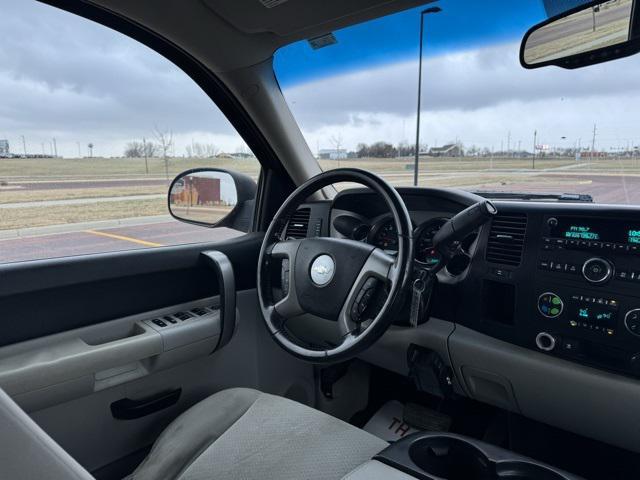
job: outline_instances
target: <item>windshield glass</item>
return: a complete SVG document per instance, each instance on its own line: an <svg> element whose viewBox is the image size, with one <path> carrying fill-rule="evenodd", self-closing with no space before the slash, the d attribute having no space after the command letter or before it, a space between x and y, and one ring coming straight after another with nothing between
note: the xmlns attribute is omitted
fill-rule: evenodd
<svg viewBox="0 0 640 480"><path fill-rule="evenodd" d="M519 63L520 42L528 28L556 14L585 2L578 0L491 0L480 2L444 0L337 31L333 35L287 45L275 54L275 70L284 95L311 149L324 169L353 166L376 172L398 187L414 185L421 11L437 6L441 11L423 13L423 38L418 181L419 186L456 187L478 192L512 192L530 194L579 194L598 203L640 204L640 134L634 121L640 106L640 86L637 75L640 63L633 57L575 70L550 67L527 71Z"/></svg>

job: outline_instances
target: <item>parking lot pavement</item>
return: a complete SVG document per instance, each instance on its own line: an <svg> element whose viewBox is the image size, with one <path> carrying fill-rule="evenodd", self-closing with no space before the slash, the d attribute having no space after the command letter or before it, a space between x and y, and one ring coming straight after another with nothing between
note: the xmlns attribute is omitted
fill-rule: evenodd
<svg viewBox="0 0 640 480"><path fill-rule="evenodd" d="M543 174L536 177L536 182L509 182L503 185L491 185L487 190L536 193L575 193L591 195L596 203L613 204L629 204L636 205L640 204L640 176L634 175L603 175L593 174L559 175Z"/></svg>
<svg viewBox="0 0 640 480"><path fill-rule="evenodd" d="M117 251L223 240L241 234L233 230L222 228L211 229L183 223L164 217L129 219L121 225L107 227L99 222L93 225L64 226L67 230L63 233L51 233L56 227L44 227L38 236L25 236L0 240L0 263ZM640 204L640 176L634 175L570 174L557 175L542 172L533 183L525 180L479 186L466 186L471 190L491 190L542 193L583 193L592 195L596 203L623 204Z"/></svg>
<svg viewBox="0 0 640 480"><path fill-rule="evenodd" d="M194 243L219 241L241 235L241 232L225 228L216 228L212 229L183 223L173 220L155 223L123 226L111 228L87 229L62 233L0 240L0 263L100 253Z"/></svg>

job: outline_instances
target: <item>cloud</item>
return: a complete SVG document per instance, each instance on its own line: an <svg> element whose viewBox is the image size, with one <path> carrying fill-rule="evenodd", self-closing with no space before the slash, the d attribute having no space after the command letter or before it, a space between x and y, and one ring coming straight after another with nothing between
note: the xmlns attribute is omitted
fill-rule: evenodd
<svg viewBox="0 0 640 480"><path fill-rule="evenodd" d="M535 70L524 70L519 63L517 42L452 53L427 59L423 65L422 140L430 144L451 141L457 138L467 144L498 148L502 140L506 149L510 130L512 149L520 142L522 147L532 148L534 130L538 130L539 138L553 145L571 146L579 141L587 142L594 123L599 123L597 141L608 149L623 142L640 143L640 136L635 131L636 111L640 105L640 65L635 57L573 71L551 67ZM417 61L404 61L383 66L335 76L287 88L284 93L311 146L329 147L325 138L340 131L347 147L354 148L357 143L384 140L392 142L413 141L411 131L415 129L417 77Z"/></svg>
<svg viewBox="0 0 640 480"><path fill-rule="evenodd" d="M30 152L48 151L51 138L56 137L59 152L68 156L77 155L79 143L85 152L87 143L92 142L98 155L121 155L127 142L144 137L151 138L154 127L173 130L178 155L192 140L215 143L223 150L236 151L243 142L212 102L188 76L158 54L128 38L101 26L38 2L8 0L3 3L3 37L0 52L0 138L9 138L14 151L22 151L20 135L24 135ZM640 64L635 57L574 71L551 68L528 71L519 66L517 42L455 52L427 58L424 64L422 142L434 145L458 139L465 144L489 148L512 147L532 148L534 130L540 143L561 146L590 145L593 125L597 123L596 145L600 148L640 144L640 133L636 133L636 118L640 105ZM358 143L383 140L394 143L414 141L417 79L417 61L400 61L288 87L283 92L312 149L331 147L331 136L341 135L344 147L355 148Z"/></svg>
<svg viewBox="0 0 640 480"><path fill-rule="evenodd" d="M3 38L0 50L0 138L10 137L14 150L21 151L19 136L24 134L30 151L39 153L43 142L47 143L56 136L59 149L64 155L77 155L77 144L95 143L97 155L121 155L125 142L145 136L150 137L155 126L173 130L177 138L189 138L199 132L207 132L226 144L220 147L231 149L241 143L236 133L213 103L187 75L157 53L129 38L100 25L40 3L11 0L3 4Z"/></svg>

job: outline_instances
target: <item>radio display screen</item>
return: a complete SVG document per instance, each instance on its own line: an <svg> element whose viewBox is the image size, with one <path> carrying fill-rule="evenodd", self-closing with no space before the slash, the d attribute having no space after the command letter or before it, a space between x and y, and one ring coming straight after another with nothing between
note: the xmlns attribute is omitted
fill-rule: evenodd
<svg viewBox="0 0 640 480"><path fill-rule="evenodd" d="M622 220L616 220L598 219L579 217L558 217L558 225L550 227L550 236L556 238L561 238L570 240L607 242L621 244L627 244L640 245L640 221L635 222Z"/></svg>

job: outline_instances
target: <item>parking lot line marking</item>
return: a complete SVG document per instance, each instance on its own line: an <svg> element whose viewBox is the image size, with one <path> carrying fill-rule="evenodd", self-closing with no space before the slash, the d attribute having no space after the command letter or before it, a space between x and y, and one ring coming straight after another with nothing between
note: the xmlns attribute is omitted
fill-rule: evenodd
<svg viewBox="0 0 640 480"><path fill-rule="evenodd" d="M96 235L130 242L150 247L159 247L164 246L163 244L152 242L147 241L130 237L113 234L94 230L84 230L84 232Z"/></svg>

